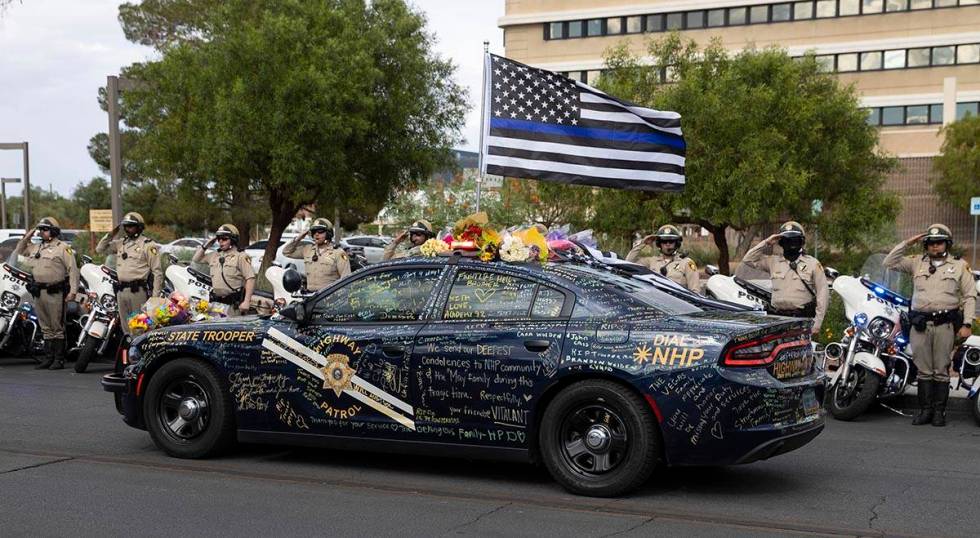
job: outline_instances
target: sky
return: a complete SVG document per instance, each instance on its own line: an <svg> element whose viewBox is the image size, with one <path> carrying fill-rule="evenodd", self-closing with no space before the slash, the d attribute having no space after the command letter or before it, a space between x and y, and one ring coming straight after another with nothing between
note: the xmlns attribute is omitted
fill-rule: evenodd
<svg viewBox="0 0 980 538"><path fill-rule="evenodd" d="M102 173L88 155L86 147L91 135L107 131L107 117L97 104L97 88L105 85L107 76L118 73L122 66L152 58L153 50L126 41L117 19L119 0L20 0L16 0L0 17L0 142L29 142L31 187L51 189L68 196L76 185ZM469 89L470 109L463 134L467 140L460 148L475 150L479 140L479 103L481 96L483 40L489 40L491 52L503 54L502 32L497 26L497 19L503 15L505 0L410 0L415 7L427 15L429 29L437 38L435 49L441 56L452 59L457 66L457 82ZM0 177L19 177L23 175L21 151L0 150ZM8 185L8 195L21 194L20 185Z"/></svg>

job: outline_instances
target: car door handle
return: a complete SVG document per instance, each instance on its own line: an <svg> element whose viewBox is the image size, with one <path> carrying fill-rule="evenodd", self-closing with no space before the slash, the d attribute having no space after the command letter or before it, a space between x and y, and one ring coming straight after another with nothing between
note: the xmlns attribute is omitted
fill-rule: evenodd
<svg viewBox="0 0 980 538"><path fill-rule="evenodd" d="M395 345L389 344L382 346L382 352L385 357L394 358L400 357L405 355L405 347L401 345Z"/></svg>
<svg viewBox="0 0 980 538"><path fill-rule="evenodd" d="M524 341L524 346L528 351L537 352L542 352L548 349L552 341L546 340L540 340L530 339Z"/></svg>

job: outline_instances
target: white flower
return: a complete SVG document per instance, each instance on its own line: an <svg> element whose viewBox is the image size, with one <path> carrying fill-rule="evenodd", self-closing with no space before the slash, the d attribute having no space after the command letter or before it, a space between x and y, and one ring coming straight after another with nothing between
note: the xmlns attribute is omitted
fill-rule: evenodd
<svg viewBox="0 0 980 538"><path fill-rule="evenodd" d="M527 260L530 254L530 250L519 237L509 236L504 240L500 250L500 256L503 261L512 262L523 262Z"/></svg>

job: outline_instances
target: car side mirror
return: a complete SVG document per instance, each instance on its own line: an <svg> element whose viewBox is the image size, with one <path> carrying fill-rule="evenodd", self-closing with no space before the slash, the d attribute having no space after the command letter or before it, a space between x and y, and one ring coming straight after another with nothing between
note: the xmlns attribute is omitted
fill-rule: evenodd
<svg viewBox="0 0 980 538"><path fill-rule="evenodd" d="M302 276L294 269L291 268L286 270L283 276L283 288L290 293L294 293L300 290L302 286Z"/></svg>
<svg viewBox="0 0 980 538"><path fill-rule="evenodd" d="M81 257L83 264L89 264L93 262L93 260L90 256L86 255L82 255Z"/></svg>
<svg viewBox="0 0 980 538"><path fill-rule="evenodd" d="M301 324L306 320L306 310L304 302L299 302L287 306L279 311L280 315L288 319Z"/></svg>
<svg viewBox="0 0 980 538"><path fill-rule="evenodd" d="M705 270L706 274L710 276L716 275L720 273L719 269L717 266L708 264L707 266L706 264Z"/></svg>

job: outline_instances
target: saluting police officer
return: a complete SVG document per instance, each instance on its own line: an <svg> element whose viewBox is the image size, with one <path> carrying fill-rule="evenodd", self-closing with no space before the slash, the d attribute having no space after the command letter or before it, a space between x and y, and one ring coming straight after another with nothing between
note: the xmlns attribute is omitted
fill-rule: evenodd
<svg viewBox="0 0 980 538"><path fill-rule="evenodd" d="M229 306L228 316L232 317L248 313L255 284L255 276L250 257L238 249L239 235L237 228L231 224L223 224L217 230L215 236L202 247L197 248L192 259L195 263L205 263L209 265L212 284L212 300ZM215 241L218 242L218 252L206 252Z"/></svg>
<svg viewBox="0 0 980 538"><path fill-rule="evenodd" d="M823 267L817 259L804 253L805 233L802 226L794 221L789 221L780 226L780 232L771 236L748 251L742 261L748 266L769 272L772 284L771 314L813 319L812 334L818 333L827 309L829 298L829 291ZM777 243L783 250L782 256L764 254L764 249Z"/></svg>
<svg viewBox="0 0 980 538"><path fill-rule="evenodd" d="M680 230L675 226L667 224L660 227L656 234L646 236L638 243L633 248L626 256L627 261L634 262L647 266L650 270L658 272L678 284L696 293L700 293L700 278L696 264L684 254L678 252L683 240ZM659 256L641 258L640 253L643 248L655 244L662 251Z"/></svg>
<svg viewBox="0 0 980 538"><path fill-rule="evenodd" d="M966 338L971 335L976 303L976 289L969 265L964 261L950 256L948 250L953 241L949 228L941 224L932 224L926 233L918 235L896 245L883 261L883 266L910 274L913 280L913 290L910 320L913 326L910 336L913 359L918 370L917 388L920 411L913 420L913 425L931 424L940 427L946 424L945 412L949 394L949 370L955 337ZM923 255L903 256L907 248L921 240L925 251Z"/></svg>
<svg viewBox="0 0 980 538"><path fill-rule="evenodd" d="M351 271L348 256L343 249L335 248L331 242L333 238L333 225L327 218L317 218L312 224L309 230L298 236L284 246L283 255L290 258L304 260L305 272L307 280L307 290L313 292L325 288L334 282L348 275ZM302 239L309 233L313 236L314 244L301 244Z"/></svg>
<svg viewBox="0 0 980 538"><path fill-rule="evenodd" d="M387 260L408 257L420 256L421 252L420 248L427 240L435 237L435 232L431 224L427 220L421 219L416 221L406 230L400 233L394 240L385 247L382 258L383 260ZM401 244L407 238L412 246L410 247Z"/></svg>
<svg viewBox="0 0 980 538"><path fill-rule="evenodd" d="M101 238L95 250L100 254L113 253L116 257L116 268L119 280L115 287L119 315L122 328L126 335L132 335L127 321L134 313L139 312L150 296L160 296L164 277L159 254L159 246L149 238L142 235L145 228L145 221L139 213L131 212L125 215L120 223L112 231ZM117 238L121 227L125 236Z"/></svg>
<svg viewBox="0 0 980 538"><path fill-rule="evenodd" d="M74 300L79 283L79 273L73 251L69 244L58 239L60 232L59 223L52 217L45 217L19 241L14 251L15 255L22 255L27 257L31 266L34 281L29 288L34 300L43 335L47 358L34 368L55 370L64 368L65 342L65 303ZM31 239L36 232L41 235L41 243L36 245L31 243Z"/></svg>

